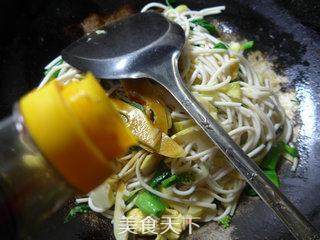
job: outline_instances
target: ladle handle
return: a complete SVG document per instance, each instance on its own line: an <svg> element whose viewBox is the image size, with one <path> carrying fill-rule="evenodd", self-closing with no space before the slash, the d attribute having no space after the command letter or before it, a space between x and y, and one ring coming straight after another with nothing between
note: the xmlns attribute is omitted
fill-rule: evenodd
<svg viewBox="0 0 320 240"><path fill-rule="evenodd" d="M187 88L180 76L177 65L178 54L173 56L171 64L166 63L167 66L160 66L153 72L154 79L166 87L186 111L206 134L220 149L226 156L231 164L236 168L260 197L274 212L283 222L296 239L303 240L309 240L320 239L320 235L317 231L305 217L299 211L279 190L264 174L257 164L247 156L247 154L234 142L228 134L196 100Z"/></svg>

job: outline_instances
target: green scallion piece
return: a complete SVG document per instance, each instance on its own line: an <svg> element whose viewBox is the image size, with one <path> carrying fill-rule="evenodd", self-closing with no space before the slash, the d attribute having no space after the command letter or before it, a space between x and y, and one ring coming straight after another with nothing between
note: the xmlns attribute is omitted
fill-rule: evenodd
<svg viewBox="0 0 320 240"><path fill-rule="evenodd" d="M140 110L144 113L145 113L145 109L144 109L143 105L140 104L136 102L131 100L125 96L122 96L118 95L119 99L120 99L125 102L136 108Z"/></svg>
<svg viewBox="0 0 320 240"><path fill-rule="evenodd" d="M257 196L257 193L248 185L247 185L244 190L245 194L249 196L253 197Z"/></svg>
<svg viewBox="0 0 320 240"><path fill-rule="evenodd" d="M230 215L226 215L226 216L219 220L218 223L219 225L223 226L224 229L226 229L230 227L231 221L231 217Z"/></svg>
<svg viewBox="0 0 320 240"><path fill-rule="evenodd" d="M153 188L157 188L164 180L172 176L171 172L168 170L160 170L156 172L153 178L149 181L149 185Z"/></svg>
<svg viewBox="0 0 320 240"><path fill-rule="evenodd" d="M128 152L130 153L136 151L140 151L142 148L140 146L136 145L134 146L129 147L129 151Z"/></svg>
<svg viewBox="0 0 320 240"><path fill-rule="evenodd" d="M297 157L298 156L298 152L296 147L293 147L287 144L284 144L284 151L293 157Z"/></svg>
<svg viewBox="0 0 320 240"><path fill-rule="evenodd" d="M195 181L195 177L194 173L190 172L184 172L177 175L177 182L180 183L187 184L191 184Z"/></svg>
<svg viewBox="0 0 320 240"><path fill-rule="evenodd" d="M214 25L207 21L208 20L202 19L195 19L191 21L191 22L204 28L211 34L216 34L217 32L217 31Z"/></svg>
<svg viewBox="0 0 320 240"><path fill-rule="evenodd" d="M139 193L136 199L135 204L143 213L149 216L160 217L161 217L164 212L166 208L166 206L161 200L159 197L145 190L140 192Z"/></svg>
<svg viewBox="0 0 320 240"><path fill-rule="evenodd" d="M76 215L90 212L91 210L89 206L87 205L89 204L81 203L83 204L79 204L71 209L65 218L64 223L66 223L70 221L71 220L76 217Z"/></svg>
<svg viewBox="0 0 320 240"><path fill-rule="evenodd" d="M227 51L228 48L224 43L220 42L214 45L214 49L226 49Z"/></svg>
<svg viewBox="0 0 320 240"><path fill-rule="evenodd" d="M275 170L265 170L264 173L271 181L273 184L279 188L280 186L280 181L278 176Z"/></svg>
<svg viewBox="0 0 320 240"><path fill-rule="evenodd" d="M166 0L166 1L167 6L171 6L177 1L175 0Z"/></svg>
<svg viewBox="0 0 320 240"><path fill-rule="evenodd" d="M163 180L161 184L162 187L167 188L171 186L177 182L178 178L176 175L172 175L172 176Z"/></svg>
<svg viewBox="0 0 320 240"><path fill-rule="evenodd" d="M61 61L58 61L55 65L48 69L44 71L44 72L45 77L48 73L52 68L52 67L57 66L63 63L63 60L59 60ZM51 80L58 77L59 73L60 73L60 69L56 71L55 71L50 79Z"/></svg>
<svg viewBox="0 0 320 240"><path fill-rule="evenodd" d="M280 187L280 181L278 176L275 170L265 170L263 171L264 173L271 181L276 187ZM245 191L246 195L254 197L255 196L257 196L257 193L248 185L247 185L244 191Z"/></svg>
<svg viewBox="0 0 320 240"><path fill-rule="evenodd" d="M247 50L251 49L254 45L254 41L249 41L245 42L243 45L242 43L242 48L243 50Z"/></svg>
<svg viewBox="0 0 320 240"><path fill-rule="evenodd" d="M272 147L263 160L260 166L263 170L275 170L278 162L283 151L283 144L284 143L280 142L278 143Z"/></svg>

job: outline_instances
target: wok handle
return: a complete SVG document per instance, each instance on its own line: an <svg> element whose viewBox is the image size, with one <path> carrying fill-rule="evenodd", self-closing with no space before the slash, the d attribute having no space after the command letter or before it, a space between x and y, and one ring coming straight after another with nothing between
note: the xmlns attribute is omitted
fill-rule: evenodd
<svg viewBox="0 0 320 240"><path fill-rule="evenodd" d="M178 53L173 55L171 63L165 63L163 66L159 66L151 72L153 72L154 79L166 87L186 111L206 134L220 149L226 156L231 164L236 168L260 197L274 212L282 221L295 238L301 240L309 240L320 239L320 235L317 231L311 224L302 214L279 190L264 174L257 164L249 158L245 152L234 142L228 134L197 101L189 91L180 76L178 69Z"/></svg>

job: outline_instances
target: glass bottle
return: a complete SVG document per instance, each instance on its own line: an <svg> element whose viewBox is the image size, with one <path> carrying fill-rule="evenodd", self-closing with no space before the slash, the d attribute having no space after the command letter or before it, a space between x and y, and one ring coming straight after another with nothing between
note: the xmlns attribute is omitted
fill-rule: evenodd
<svg viewBox="0 0 320 240"><path fill-rule="evenodd" d="M51 165L43 156L34 143L29 134L22 117L16 107L13 114L0 122L0 216L1 236L5 239L20 238L25 238L29 234L36 231L36 229L41 223L45 219L58 209L68 199L76 192Z"/></svg>
<svg viewBox="0 0 320 240"><path fill-rule="evenodd" d="M0 122L0 233L1 239L13 238L25 239L37 229L45 219L58 209L68 199L76 193L87 193L103 182L113 171L113 159L125 153L136 141L132 134L125 126L115 108L103 89L92 74L88 74L80 81L74 81L66 85L55 81L49 83L41 89L35 90L20 99L15 108L12 115Z"/></svg>

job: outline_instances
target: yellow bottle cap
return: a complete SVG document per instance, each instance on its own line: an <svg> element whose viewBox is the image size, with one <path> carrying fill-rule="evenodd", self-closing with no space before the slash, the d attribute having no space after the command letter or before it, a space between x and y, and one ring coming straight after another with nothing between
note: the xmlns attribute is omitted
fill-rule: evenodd
<svg viewBox="0 0 320 240"><path fill-rule="evenodd" d="M101 183L110 175L113 169L112 164L113 159L125 153L130 146L134 145L136 141L128 129L126 128L119 115L104 91L92 74L87 74L84 79L70 83L64 86L60 83L56 81L52 81L41 89L35 90L23 97L20 101L20 111L31 136L42 153L71 185L83 192L88 192Z"/></svg>

